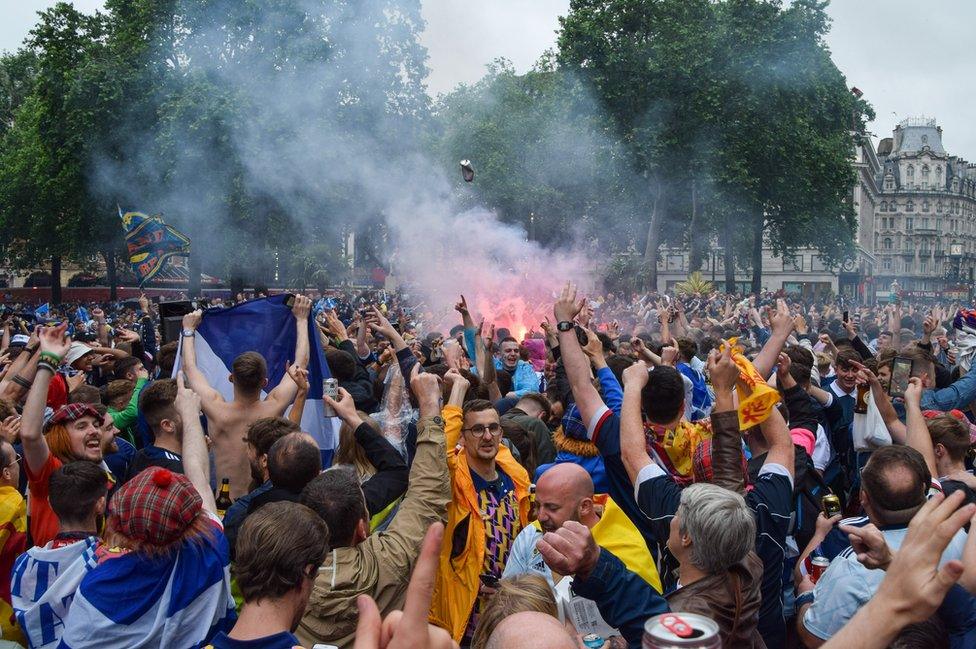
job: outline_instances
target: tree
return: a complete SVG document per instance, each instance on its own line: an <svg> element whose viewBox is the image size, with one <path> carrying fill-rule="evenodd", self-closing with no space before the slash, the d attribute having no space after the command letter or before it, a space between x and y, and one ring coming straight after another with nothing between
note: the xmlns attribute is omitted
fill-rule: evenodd
<svg viewBox="0 0 976 649"><path fill-rule="evenodd" d="M710 124L716 99L711 80L714 67L711 59L715 14L711 3L705 0L572 0L568 15L560 19L561 28L558 39L560 63L579 76L594 93L607 112L617 138L624 143L635 175L643 179L643 204L647 212L643 251L649 267L648 286L656 287L658 250L663 236L683 235L684 227L675 228L674 214L677 196L691 195L681 186L687 182L694 150L701 139L701 127Z"/></svg>
<svg viewBox="0 0 976 649"><path fill-rule="evenodd" d="M27 46L36 56L36 72L30 94L15 111L12 125L4 137L0 175L0 215L4 239L15 262L23 266L38 264L43 258L51 261L52 301L58 303L61 298L61 266L64 259L83 255L91 240L90 220L92 202L86 184L87 135L92 125L92 114L84 88L74 82L101 45L105 27L100 16L85 16L66 3L59 3L52 8L40 13L40 21L31 32Z"/></svg>
<svg viewBox="0 0 976 649"><path fill-rule="evenodd" d="M798 0L784 10L778 2L754 0L730 0L717 6L721 28L719 46L726 67L721 76L721 140L718 184L723 195L738 206L748 230L753 292L761 291L762 251L766 242L782 254L798 247L815 246L826 261L837 262L853 252L855 221L849 197L856 179L852 161L855 133L861 131L871 107L849 93L842 75L831 60L823 38L829 26L824 3L818 0Z"/></svg>

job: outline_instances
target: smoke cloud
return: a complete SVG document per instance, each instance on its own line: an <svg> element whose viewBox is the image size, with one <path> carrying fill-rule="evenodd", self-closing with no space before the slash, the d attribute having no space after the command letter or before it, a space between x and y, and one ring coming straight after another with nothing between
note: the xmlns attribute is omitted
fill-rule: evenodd
<svg viewBox="0 0 976 649"><path fill-rule="evenodd" d="M567 279L592 286L593 264L580 248L550 251L529 240L521 227L504 224L487 208L461 209L456 199L457 161L448 170L426 152L422 133L430 102L422 92L426 53L411 33L420 36L419 0L355 2L307 0L255 10L248 25L233 24L237 3L187 1L181 8L183 29L171 57L181 83L169 97L169 118L151 127L132 122L126 129L136 160L120 166L107 156L96 160L94 182L102 195L140 209L164 212L170 222L186 230L203 259L203 271L221 276L224 268L268 265L275 251L297 238L308 248L337 244L349 230L372 243L377 256L391 268L394 277L422 299L438 324L458 322L450 309L463 292L477 315L522 334L550 311L553 294ZM259 204L268 216L259 229L239 218L241 210ZM246 244L256 238L265 248Z"/></svg>

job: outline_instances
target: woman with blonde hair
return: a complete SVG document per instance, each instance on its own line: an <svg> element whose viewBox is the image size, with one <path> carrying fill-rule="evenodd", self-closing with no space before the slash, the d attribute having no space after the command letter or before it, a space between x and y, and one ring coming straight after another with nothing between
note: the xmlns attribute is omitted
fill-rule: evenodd
<svg viewBox="0 0 976 649"><path fill-rule="evenodd" d="M526 574L499 581L494 595L492 595L480 616L472 640L471 649L484 649L490 636L498 624L507 617L519 613L528 611L544 613L558 619L558 608L552 590L544 577L532 574Z"/></svg>

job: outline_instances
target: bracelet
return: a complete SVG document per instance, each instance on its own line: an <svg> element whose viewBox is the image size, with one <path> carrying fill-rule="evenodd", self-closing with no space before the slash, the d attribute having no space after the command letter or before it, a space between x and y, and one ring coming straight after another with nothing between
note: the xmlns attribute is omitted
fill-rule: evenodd
<svg viewBox="0 0 976 649"><path fill-rule="evenodd" d="M46 370L50 371L52 375L57 373L57 368L46 361L42 360L39 361L37 366L38 370Z"/></svg>
<svg viewBox="0 0 976 649"><path fill-rule="evenodd" d="M52 352L46 351L42 351L40 354L40 359L44 359L49 361L56 366L60 365L62 361L62 357Z"/></svg>
<svg viewBox="0 0 976 649"><path fill-rule="evenodd" d="M19 375L16 375L10 379L12 382L24 388L29 390L33 382Z"/></svg>
<svg viewBox="0 0 976 649"><path fill-rule="evenodd" d="M794 601L795 603L795 609L797 614L803 606L814 603L814 591L810 590L796 597Z"/></svg>

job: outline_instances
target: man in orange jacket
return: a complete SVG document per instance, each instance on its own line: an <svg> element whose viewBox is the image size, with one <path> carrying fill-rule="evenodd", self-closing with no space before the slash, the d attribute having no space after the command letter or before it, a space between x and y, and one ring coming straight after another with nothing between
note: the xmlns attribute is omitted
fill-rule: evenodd
<svg viewBox="0 0 976 649"><path fill-rule="evenodd" d="M513 541L528 521L529 505L528 493L529 479L527 472L500 441L502 436L499 415L490 402L483 400L472 400L460 407L469 384L456 370L450 370L444 378L452 383L450 398L442 413L444 419L448 466L452 484L452 501L448 506L448 518L440 555L438 576L433 596L430 621L448 630L456 641L470 640L485 602L494 591L493 584L501 578Z"/></svg>

